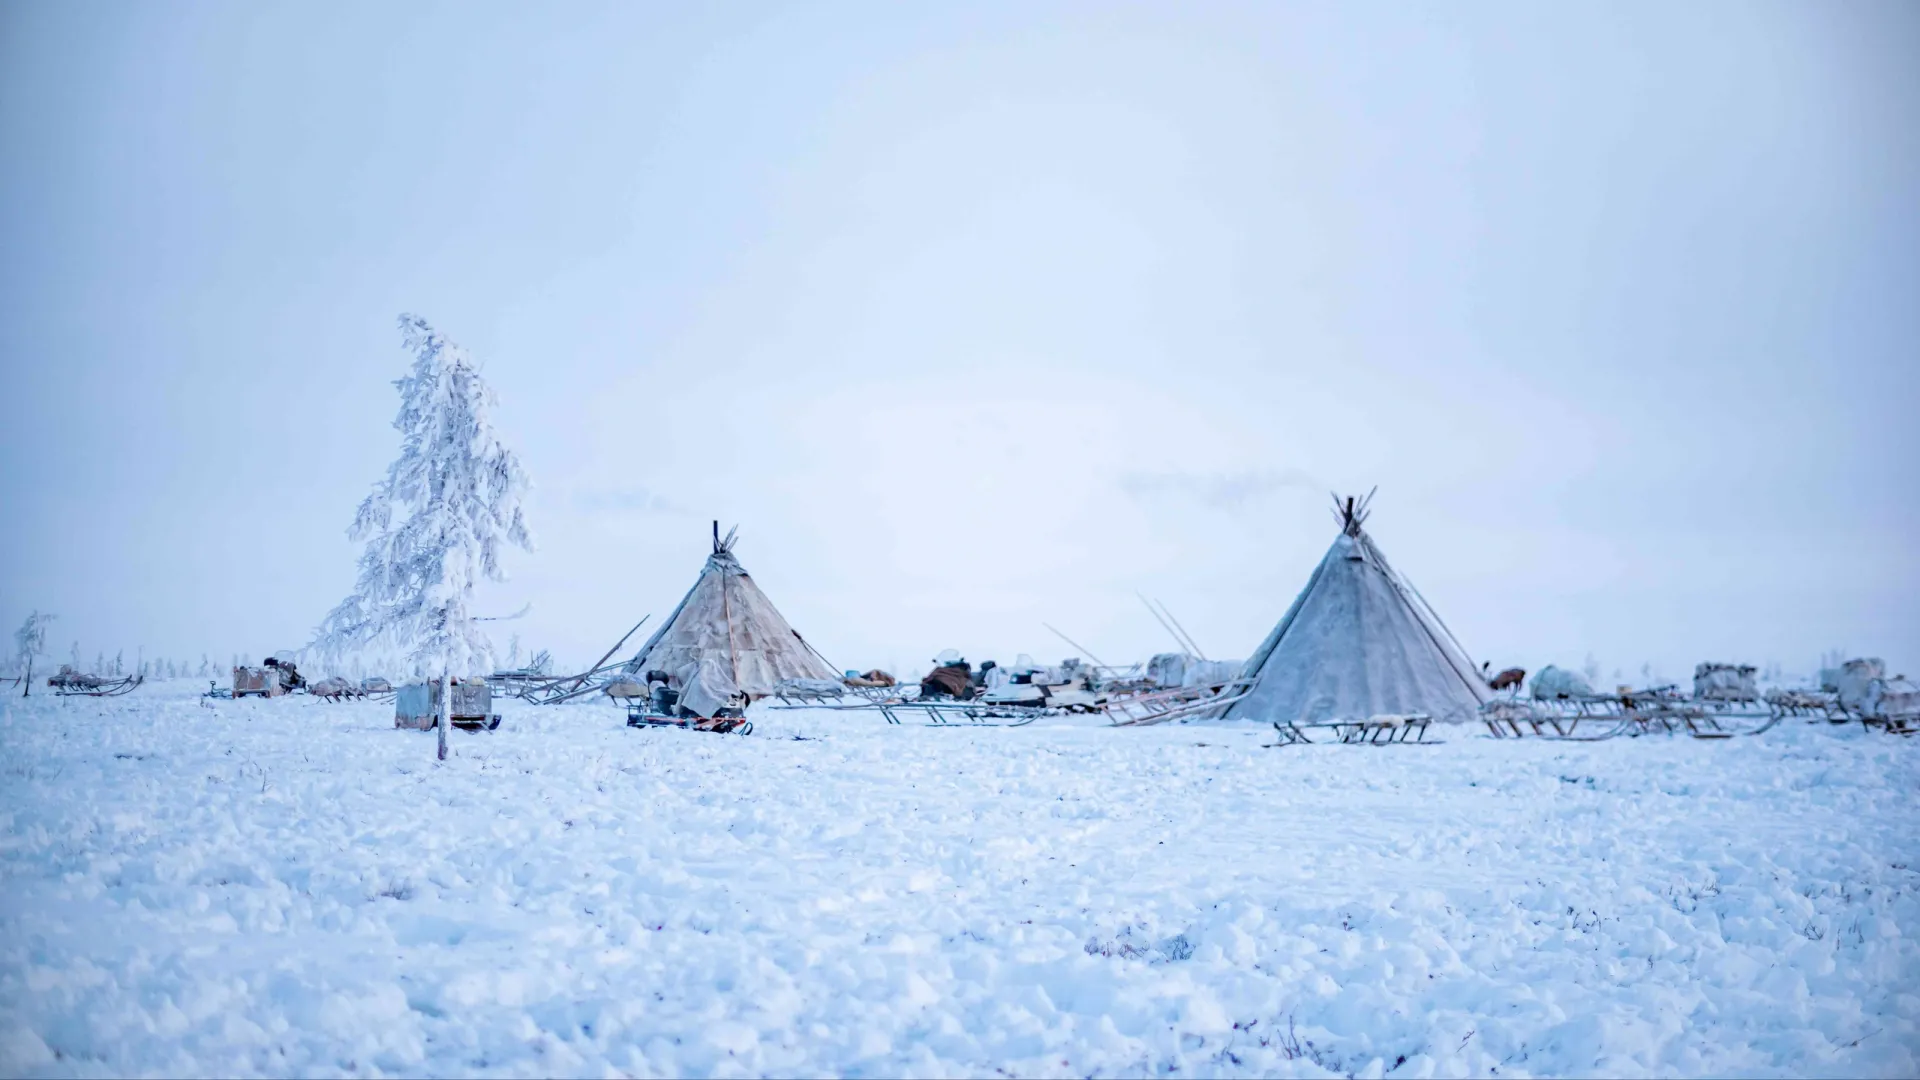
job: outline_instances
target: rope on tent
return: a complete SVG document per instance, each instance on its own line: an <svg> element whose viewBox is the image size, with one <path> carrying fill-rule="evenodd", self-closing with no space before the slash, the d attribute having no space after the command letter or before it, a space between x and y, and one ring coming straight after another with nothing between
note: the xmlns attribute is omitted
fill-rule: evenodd
<svg viewBox="0 0 1920 1080"><path fill-rule="evenodd" d="M837 674L841 669L837 667L798 632L789 627L795 638L815 657L831 671Z"/></svg>
<svg viewBox="0 0 1920 1080"><path fill-rule="evenodd" d="M1468 673L1462 673L1457 665L1453 663L1452 655L1448 654L1449 664L1471 692L1486 685L1485 680L1471 670L1471 661L1465 650L1432 606L1425 601L1424 597L1410 580L1400 579L1397 570L1394 575L1396 587L1403 587L1418 603L1419 607L1446 636L1462 659L1467 661L1469 668ZM1441 652L1448 653L1444 647Z"/></svg>
<svg viewBox="0 0 1920 1080"><path fill-rule="evenodd" d="M1387 581L1414 615L1414 621L1445 659L1448 667L1476 699L1480 699L1484 681L1476 685L1477 674L1462 672L1455 659L1456 653L1465 660L1465 650L1440 620L1438 615L1410 583L1406 581L1393 569L1367 535L1356 533L1357 542L1364 546L1370 556L1369 562ZM1443 642L1435 630L1436 626L1447 640Z"/></svg>

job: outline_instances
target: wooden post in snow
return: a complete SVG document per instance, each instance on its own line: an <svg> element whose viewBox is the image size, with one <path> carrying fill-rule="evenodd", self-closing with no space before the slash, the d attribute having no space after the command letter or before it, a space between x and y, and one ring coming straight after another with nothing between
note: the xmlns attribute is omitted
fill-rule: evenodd
<svg viewBox="0 0 1920 1080"><path fill-rule="evenodd" d="M444 670L440 680L442 692L441 700L436 719L438 742L437 758L443 762L447 756L447 732L450 725L452 683L450 672Z"/></svg>

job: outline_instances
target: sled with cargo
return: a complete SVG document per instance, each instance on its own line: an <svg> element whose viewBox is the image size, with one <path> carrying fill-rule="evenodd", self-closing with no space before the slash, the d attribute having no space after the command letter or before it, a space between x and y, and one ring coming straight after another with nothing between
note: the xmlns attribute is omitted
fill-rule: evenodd
<svg viewBox="0 0 1920 1080"><path fill-rule="evenodd" d="M452 680L449 719L453 727L468 731L495 730L501 725L501 715L492 712L492 690L484 678L472 677ZM438 721L442 697L442 680L435 679L401 686L396 694L395 728L432 731Z"/></svg>
<svg viewBox="0 0 1920 1080"><path fill-rule="evenodd" d="M137 675L116 679L77 672L71 665L62 665L58 672L47 679L47 686L55 692L56 696L87 696L100 697L119 696L129 693L145 680Z"/></svg>
<svg viewBox="0 0 1920 1080"><path fill-rule="evenodd" d="M627 727L671 727L712 733L750 735L754 725L742 716L717 715L710 717L703 717L683 715L675 716L653 711L635 702L628 708Z"/></svg>
<svg viewBox="0 0 1920 1080"><path fill-rule="evenodd" d="M1826 718L1835 722L1858 721L1867 729L1879 729L1891 734L1908 735L1920 733L1920 688L1903 675L1887 676L1884 661L1877 658L1861 658L1847 661L1838 668L1822 672L1821 695L1832 695L1835 707L1844 715L1844 720L1834 718L1830 713Z"/></svg>
<svg viewBox="0 0 1920 1080"><path fill-rule="evenodd" d="M647 684L623 678L606 683L604 690L608 697L625 705L628 727L673 727L713 733L750 735L753 725L745 719L746 702L742 700L711 704L704 711L689 709L682 704L681 692L669 685L663 673L650 672Z"/></svg>

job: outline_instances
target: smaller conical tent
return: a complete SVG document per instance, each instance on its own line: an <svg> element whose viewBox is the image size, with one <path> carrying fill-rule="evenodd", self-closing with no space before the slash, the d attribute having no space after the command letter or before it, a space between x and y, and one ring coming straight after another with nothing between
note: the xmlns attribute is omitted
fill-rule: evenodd
<svg viewBox="0 0 1920 1080"><path fill-rule="evenodd" d="M1224 711L1223 716L1284 724L1366 719L1381 714L1424 714L1439 720L1471 719L1492 694L1462 647L1412 585L1395 572L1362 528L1370 500L1335 500L1342 531L1283 618L1247 662L1242 676L1253 683L1247 695Z"/></svg>
<svg viewBox="0 0 1920 1080"><path fill-rule="evenodd" d="M801 638L748 575L732 552L736 529L721 538L715 522L713 550L697 580L672 614L625 666L626 673L644 679L648 671L662 671L681 694L680 703L702 716L739 695L751 700L774 694L777 684L786 679L838 679L840 675Z"/></svg>

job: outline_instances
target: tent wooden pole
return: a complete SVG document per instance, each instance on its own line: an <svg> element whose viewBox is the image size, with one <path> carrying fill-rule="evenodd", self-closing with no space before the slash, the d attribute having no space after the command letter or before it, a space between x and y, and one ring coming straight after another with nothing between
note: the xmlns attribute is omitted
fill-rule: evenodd
<svg viewBox="0 0 1920 1080"><path fill-rule="evenodd" d="M593 665L582 674L577 676L563 676L542 684L531 689L538 690L545 690L570 681L574 684L569 689L576 688L579 683L604 669L607 660L624 645L627 640L651 617L648 613Z"/></svg>
<svg viewBox="0 0 1920 1080"><path fill-rule="evenodd" d="M1183 652L1191 651L1187 642L1183 640L1179 634L1168 621L1143 594L1136 591L1136 595L1168 633L1175 639L1176 643Z"/></svg>
<svg viewBox="0 0 1920 1080"><path fill-rule="evenodd" d="M1207 657L1173 614L1166 606L1163 601L1157 601L1161 609L1171 621L1195 656L1204 661Z"/></svg>
<svg viewBox="0 0 1920 1080"><path fill-rule="evenodd" d="M1108 666L1089 650L1075 642L1060 631L1049 624L1043 622L1043 626L1074 648L1083 653L1097 665L1104 667Z"/></svg>

